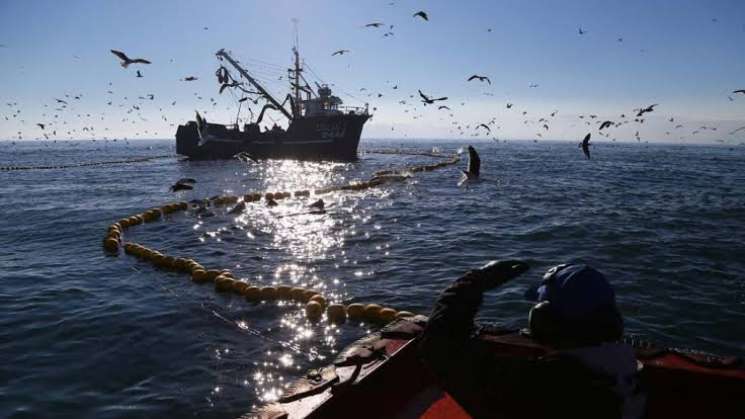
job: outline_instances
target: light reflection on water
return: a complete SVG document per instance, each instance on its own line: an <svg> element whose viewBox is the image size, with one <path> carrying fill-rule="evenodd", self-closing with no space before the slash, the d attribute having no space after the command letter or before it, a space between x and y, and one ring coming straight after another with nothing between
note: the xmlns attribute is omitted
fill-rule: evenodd
<svg viewBox="0 0 745 419"><path fill-rule="evenodd" d="M322 293L330 303L340 302L347 298L343 280L338 277L320 277L314 264L320 261L332 261L355 266L359 261L348 256L345 247L347 237L369 239L371 234L358 231L358 225L371 223L370 210L360 205L361 200L381 195L381 191L368 191L349 194L331 193L320 196L325 201L325 213L311 213L309 204L320 197L315 196L278 200L278 206L268 207L264 200L247 204L242 212L224 216L232 225L216 224L206 226L204 220L197 220L193 227L195 231L204 230L198 239L203 243L213 241L219 243L223 236L237 229L249 244L258 237L270 238L267 244L270 249L280 249L288 254L288 262L277 264L270 276L256 275L247 279L266 285L288 285L309 288ZM277 301L260 303L277 307L279 334L285 337L277 342L294 351L266 352L263 361L256 363L246 382L259 402L269 402L281 397L290 382L286 373L296 376L301 367L296 361L296 357L303 357L308 362L324 362L327 358L326 354L332 355L338 352L337 343L342 328L327 323L324 318L317 325L309 322L304 313L304 306L295 302ZM270 161L264 163L263 190L274 192L290 192L315 189L348 181L345 174L350 164L336 163L316 163L289 161ZM357 270L353 275L358 278L374 272ZM234 267L240 275L244 266L238 262ZM237 254L239 261L249 254ZM255 248L256 253L268 250ZM241 195L245 191L233 191Z"/></svg>

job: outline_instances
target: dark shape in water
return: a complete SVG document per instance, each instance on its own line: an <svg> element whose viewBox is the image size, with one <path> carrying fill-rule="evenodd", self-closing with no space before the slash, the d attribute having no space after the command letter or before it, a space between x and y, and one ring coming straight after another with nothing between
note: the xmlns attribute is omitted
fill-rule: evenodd
<svg viewBox="0 0 745 419"><path fill-rule="evenodd" d="M363 125L370 117L367 108L343 107L341 99L332 95L331 89L325 85L319 86L315 92L302 77L298 51L295 47L295 68L291 70L290 82L294 95L288 94L282 104L273 97L224 50L217 51L217 58L228 62L257 90L260 97L268 102L255 122L244 125L242 131L237 124L232 125L212 124L203 120L179 126L176 135L176 152L196 160L219 159L229 159L240 153L246 153L255 158L294 158L304 160L355 160ZM280 112L290 121L286 130L275 124L272 128L262 132L259 125L267 108ZM289 102L289 110L285 108L285 102Z"/></svg>

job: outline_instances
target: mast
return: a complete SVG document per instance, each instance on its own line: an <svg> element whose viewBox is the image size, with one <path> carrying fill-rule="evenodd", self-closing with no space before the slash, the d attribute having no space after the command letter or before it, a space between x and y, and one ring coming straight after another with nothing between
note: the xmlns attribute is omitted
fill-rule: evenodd
<svg viewBox="0 0 745 419"><path fill-rule="evenodd" d="M242 76L246 78L265 98L281 112L291 121L295 118L276 100L255 80L248 74L246 70L241 67L229 54L222 49L216 53L217 56L226 60L235 68L240 72Z"/></svg>
<svg viewBox="0 0 745 419"><path fill-rule="evenodd" d="M294 83L293 87L294 95L294 105L293 114L297 117L301 116L301 107L300 88L301 74L302 70L300 66L299 53L299 49L298 20L294 18L292 20L294 28L295 44L293 48L294 58Z"/></svg>

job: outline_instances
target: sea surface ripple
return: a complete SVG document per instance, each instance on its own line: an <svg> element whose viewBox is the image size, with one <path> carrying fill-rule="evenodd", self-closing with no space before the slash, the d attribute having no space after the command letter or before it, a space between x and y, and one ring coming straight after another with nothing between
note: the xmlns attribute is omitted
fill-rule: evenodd
<svg viewBox="0 0 745 419"><path fill-rule="evenodd" d="M459 166L414 175L409 181L362 192L345 192L323 196L330 207L325 215L298 215L311 200L284 200L275 209L252 203L240 217L216 208L213 218L184 213L126 231L125 238L173 255L193 257L208 266L226 268L257 284L296 284L322 290L338 302L372 302L426 314L440 291L459 275L492 259L515 258L527 261L533 270L486 297L481 318L511 327L524 327L530 304L522 299L523 290L549 267L567 261L584 261L603 271L614 284L628 332L661 344L742 356L745 346L745 148L604 143L593 147L593 160L586 161L574 142L509 143L475 142L482 158L482 181L458 188ZM108 225L115 220L167 202L254 191L295 191L366 179L378 170L432 162L428 157L362 153L359 161L351 163L307 163L288 161L245 163L237 161L190 162L171 157L138 163L61 169L0 172L0 277L0 417L235 417L279 395L286 384L310 368L327 364L341 348L373 329L367 324L309 324L297 304L249 303L240 298L216 294L210 286L193 284L185 275L161 271L124 254L114 257L105 254L100 243ZM135 141L125 143L0 143L0 165L56 165L174 154L173 141ZM424 151L437 147L449 154L464 146L462 141L364 141L363 151L394 147ZM174 195L167 188L181 177L197 178L195 190Z"/></svg>

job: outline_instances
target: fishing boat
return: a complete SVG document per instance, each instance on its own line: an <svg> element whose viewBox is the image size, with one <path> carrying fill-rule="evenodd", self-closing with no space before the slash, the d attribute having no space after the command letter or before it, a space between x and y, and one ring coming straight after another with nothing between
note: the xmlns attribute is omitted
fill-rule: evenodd
<svg viewBox="0 0 745 419"><path fill-rule="evenodd" d="M268 419L325 418L398 418L461 419L471 418L467 410L441 386L437 379L419 359L417 351L417 339L426 323L426 317L418 317L396 320L381 330L354 343L342 352L333 364L318 370L313 370L290 386L287 392L278 400L249 413L245 417ZM630 340L635 349L642 381L647 392L646 418L724 418L745 417L745 368L741 359L734 357L721 357L694 351L660 348L646 343ZM519 332L503 331L483 338L498 356L536 359L546 355L552 349L539 345ZM499 412L494 412L494 417L502 417Z"/></svg>
<svg viewBox="0 0 745 419"><path fill-rule="evenodd" d="M253 159L274 158L290 158L304 160L332 160L347 161L356 159L358 146L364 123L371 117L366 103L364 107L343 106L343 100L334 95L328 85L315 83L315 88L309 84L303 75L303 71L296 41L293 51L294 57L294 66L288 70L291 91L281 103L274 97L244 68L223 48L216 53L217 59L231 66L240 74L239 78L234 78L226 67L221 66L216 73L222 89L226 88L237 89L244 94L238 107L250 99L254 104L265 103L257 118L240 127L238 123L227 125L210 123L198 114L195 120L179 126L176 133L176 152L195 160L228 159L238 155ZM268 109L280 113L288 122L286 130L275 123L272 128L262 130L260 125Z"/></svg>

